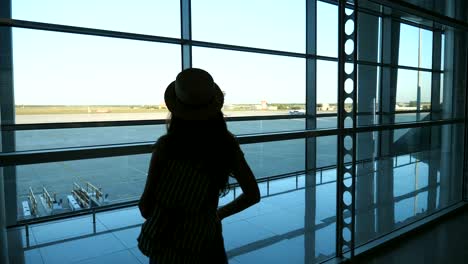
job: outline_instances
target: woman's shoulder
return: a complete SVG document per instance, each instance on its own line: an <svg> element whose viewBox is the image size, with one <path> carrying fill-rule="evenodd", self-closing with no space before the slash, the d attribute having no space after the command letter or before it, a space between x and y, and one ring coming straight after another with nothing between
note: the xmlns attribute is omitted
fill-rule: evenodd
<svg viewBox="0 0 468 264"><path fill-rule="evenodd" d="M163 153L167 151L167 149L169 142L169 138L167 134L166 134L157 139L155 143L153 144L152 148L152 152L155 153Z"/></svg>
<svg viewBox="0 0 468 264"><path fill-rule="evenodd" d="M235 154L242 154L243 156L242 148L241 150L240 144L236 136L230 132L228 132L227 137L228 137L228 141L232 150L233 150Z"/></svg>

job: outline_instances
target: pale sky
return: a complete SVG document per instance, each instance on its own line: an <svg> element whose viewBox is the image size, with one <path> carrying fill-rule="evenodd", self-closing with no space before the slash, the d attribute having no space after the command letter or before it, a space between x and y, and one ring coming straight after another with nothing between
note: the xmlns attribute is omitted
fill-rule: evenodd
<svg viewBox="0 0 468 264"><path fill-rule="evenodd" d="M181 69L180 45L167 44L14 28L13 33L14 79L16 104L51 105L124 105L157 104L162 103L164 90ZM196 40L305 53L305 1L289 0L192 0L192 37ZM113 30L178 38L180 34L180 21L179 1L164 0L12 0L12 16L17 19ZM226 103L258 103L262 100L272 103L305 103L305 59L194 47L193 52L193 66L207 69L226 94ZM317 51L319 55L337 57L338 25L337 6L319 2L318 7ZM337 62L317 61L317 103L337 103ZM401 41L405 48L400 50L400 65L418 66L418 50L419 28L402 25ZM397 101L412 101L416 99L417 81L417 71L399 71ZM422 101L430 101L430 73L419 77L422 87ZM423 54L431 54L432 33L422 29L421 44ZM421 56L421 67L431 68L431 56Z"/></svg>

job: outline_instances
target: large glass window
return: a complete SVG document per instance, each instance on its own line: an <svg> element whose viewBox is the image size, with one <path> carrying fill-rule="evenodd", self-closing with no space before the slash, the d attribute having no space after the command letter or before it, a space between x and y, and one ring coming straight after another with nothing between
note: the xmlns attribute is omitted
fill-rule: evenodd
<svg viewBox="0 0 468 264"><path fill-rule="evenodd" d="M352 214L335 198L342 194L345 205L355 201L355 246L362 245L461 201L464 157L465 93L463 78L467 64L464 52L466 33L435 23L423 23L413 15L394 18L401 13L376 5L363 4L358 12L357 33L352 21L347 21L343 30L357 42L358 62L346 57L342 74L338 51L339 13L338 1L316 1L316 10L306 1L214 1L104 1L12 0L12 47L0 44L1 76L13 77L12 83L2 78L0 105L3 147L0 162L9 161L2 167L6 194L7 218L30 223L40 217L64 217L74 211L84 213L82 209L107 205L117 208L136 204L145 183L151 144L166 132L165 119L169 116L163 97L167 86L183 68L191 66L208 70L224 93L225 101L223 108L229 130L243 142L241 146L259 184L262 197L261 203L223 221L224 235L229 255L239 262L298 262L323 261L334 256L338 239L351 239L350 227L336 233L336 221L350 223ZM348 80L344 83L344 96L356 95L357 115L351 118L352 101L339 102L339 74ZM232 190L219 203L225 204L243 192L231 177ZM96 230L102 230L101 221L110 221L114 212L97 213ZM181 21L190 22L190 31L181 38ZM315 54L306 54L306 43L315 44ZM352 4L345 7L346 20L352 19ZM355 193L336 193L343 184ZM138 212L133 206L131 216L141 222ZM337 123L345 120L345 129L338 129ZM120 228L125 221L120 218L114 228ZM356 178L352 181L349 169L353 167ZM318 131L305 131L306 123ZM346 135L343 146L339 144L340 135ZM337 182L341 171L344 177L344 183ZM34 156L25 162L21 155ZM149 153L134 155L145 148ZM440 118L445 118L446 125L440 125ZM42 228L31 228L40 235ZM81 27L79 35L75 29L68 26ZM8 41L11 34L2 34ZM250 232L239 233L239 228Z"/></svg>

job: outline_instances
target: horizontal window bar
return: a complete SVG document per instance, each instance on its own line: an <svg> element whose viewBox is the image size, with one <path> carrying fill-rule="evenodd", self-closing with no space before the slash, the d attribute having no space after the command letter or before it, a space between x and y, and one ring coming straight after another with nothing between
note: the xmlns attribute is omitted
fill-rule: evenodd
<svg viewBox="0 0 468 264"><path fill-rule="evenodd" d="M2 131L15 131L32 130L55 129L83 128L96 127L132 126L159 125L166 123L166 119L158 119L156 120L136 120L114 121L101 121L79 122L42 123L21 124L3 125L0 126ZM277 120L288 119L316 118L331 117L336 117L338 113L319 113L314 116L312 115L282 115L260 116L248 116L226 117L226 121L230 122L247 121ZM390 112L382 112L383 115L403 114L412 113L430 113L430 110L423 110L419 111L415 110L402 110L404 111ZM372 115L375 113L369 112L358 112L358 115ZM376 112L377 115L380 115L380 112Z"/></svg>
<svg viewBox="0 0 468 264"><path fill-rule="evenodd" d="M70 122L50 123L37 123L25 124L3 125L1 126L1 130L6 131L29 130L46 129L80 128L93 127L101 127L124 126L133 126L156 125L166 124L166 119L157 119L155 120L135 120L113 121ZM230 117L226 117L226 121L251 121L289 119L296 119L305 118L305 115L273 115L269 116L246 116ZM322 117L337 115L335 114L320 114L316 117Z"/></svg>
<svg viewBox="0 0 468 264"><path fill-rule="evenodd" d="M143 34L131 33L117 31L88 28L74 26L70 26L55 24L46 23L21 20L0 18L0 26L14 27L31 29L51 31L57 32L68 33L97 36L117 38L137 40L145 41L166 43L177 44L183 44L181 39L148 35Z"/></svg>
<svg viewBox="0 0 468 264"><path fill-rule="evenodd" d="M301 58L316 58L316 56L311 54L300 53L283 51L266 49L241 46L225 44L216 43L200 41L191 40L185 40L184 44L186 44L198 47L213 48L218 49L231 50L247 52L258 53L262 54L275 55L294 57Z"/></svg>
<svg viewBox="0 0 468 264"><path fill-rule="evenodd" d="M139 143L102 145L98 146L55 149L43 150L23 151L0 154L0 166L8 166L43 163L73 160L88 159L119 156L139 154L151 153L154 142L141 142ZM306 130L249 135L243 135L237 137L240 144L250 144L277 141L306 138L311 137L318 137L336 135L345 135L355 133L370 132L388 130L434 126L463 123L465 119L451 119L447 120L423 121L412 123L404 123L380 125L360 127L355 128L333 129Z"/></svg>
<svg viewBox="0 0 468 264"><path fill-rule="evenodd" d="M393 64L377 62L368 61L364 60L358 60L357 62L358 66L361 65L374 66L379 67L383 67L395 69L402 69L419 71L426 72L443 73L444 71L439 70L435 70L427 68L423 68L410 66L406 66Z"/></svg>

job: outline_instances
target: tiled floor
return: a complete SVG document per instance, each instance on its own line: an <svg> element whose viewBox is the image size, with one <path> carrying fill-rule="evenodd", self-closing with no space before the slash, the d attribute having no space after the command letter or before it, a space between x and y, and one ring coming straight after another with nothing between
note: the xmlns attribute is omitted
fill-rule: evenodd
<svg viewBox="0 0 468 264"><path fill-rule="evenodd" d="M380 264L398 264L402 263L421 264L444 263L468 263L468 242L466 239L468 236L468 229L466 225L468 222L468 208L455 214L440 222L433 224L414 234L407 238L398 240L385 247L379 249L373 253L359 259L359 263Z"/></svg>
<svg viewBox="0 0 468 264"><path fill-rule="evenodd" d="M305 182L304 176L285 179L270 183L267 188L264 182L260 186L263 197L260 203L238 214L223 220L223 233L226 249L231 263L241 264L252 263L290 263L319 262L334 256L335 252L336 226L336 173L332 170L322 173L322 183L318 174L315 180L318 186L304 188ZM137 239L143 220L136 207L97 214L95 227L92 223L92 216L77 217L65 220L30 226L29 239L27 239L24 228L8 230L9 246L11 263L37 263L41 264L66 263L148 263L148 259L140 253L137 247ZM373 199L367 199L377 194L376 180L387 175L382 172L372 172L359 175L357 186L371 186L370 190L358 188L356 224L357 243L360 244L384 234L381 230L388 232L407 222L412 222L430 212L429 201L438 202L433 210L440 209L442 197L449 195L440 192L440 185L429 186L426 179L430 177L424 163L408 164L397 168L392 172L414 178L416 165L418 167L419 185L415 185L413 180L408 181L404 180L395 183L401 193L385 192L388 202L376 205ZM223 204L233 198L234 190L219 202ZM395 176L395 181L401 176ZM295 190L297 182L299 189Z"/></svg>

